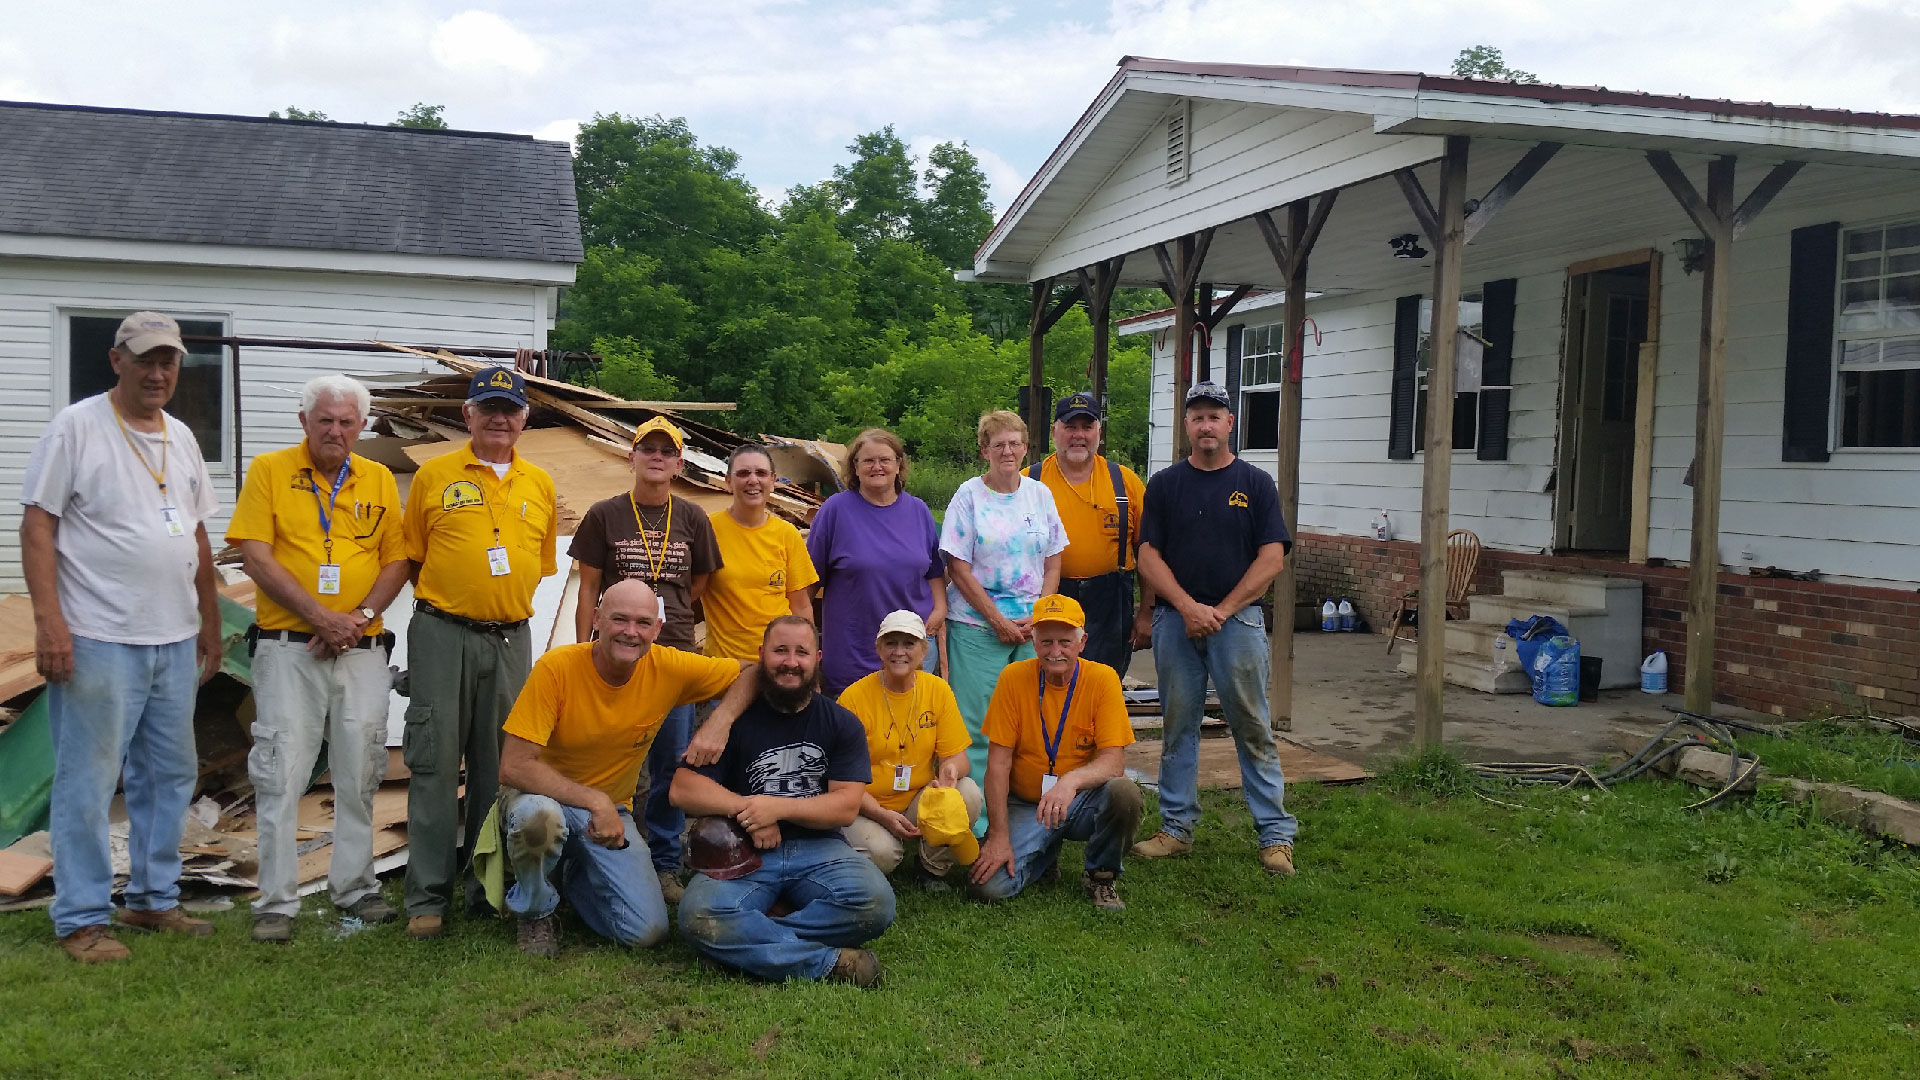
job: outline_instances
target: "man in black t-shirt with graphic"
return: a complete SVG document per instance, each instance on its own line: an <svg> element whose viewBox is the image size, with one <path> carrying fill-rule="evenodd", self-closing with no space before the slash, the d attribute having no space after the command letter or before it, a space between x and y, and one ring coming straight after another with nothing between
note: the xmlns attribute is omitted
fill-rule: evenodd
<svg viewBox="0 0 1920 1080"><path fill-rule="evenodd" d="M1230 397L1217 383L1200 382L1186 393L1183 417L1191 448L1190 457L1155 474L1147 483L1138 562L1140 573L1156 594L1152 639L1164 727L1159 772L1161 831L1130 849L1138 857L1161 858L1189 853L1200 814L1197 792L1197 759L1202 711L1209 679L1217 692L1238 752L1244 795L1257 829L1262 866L1271 873L1291 876L1297 820L1284 809L1284 780L1268 709L1269 646L1258 602L1281 570L1291 542L1272 476L1233 455L1228 439L1233 427Z"/></svg>
<svg viewBox="0 0 1920 1080"><path fill-rule="evenodd" d="M853 714L818 692L818 636L812 624L799 616L783 616L768 624L760 651L760 697L733 721L717 763L679 768L671 782L671 800L688 814L729 816L749 833L761 860L758 870L722 881L698 872L687 885L678 911L681 932L695 949L711 959L769 980L831 978L869 987L880 979L879 961L862 945L884 932L894 919L895 897L883 873L842 838L841 829L855 821L871 775L865 730Z"/></svg>

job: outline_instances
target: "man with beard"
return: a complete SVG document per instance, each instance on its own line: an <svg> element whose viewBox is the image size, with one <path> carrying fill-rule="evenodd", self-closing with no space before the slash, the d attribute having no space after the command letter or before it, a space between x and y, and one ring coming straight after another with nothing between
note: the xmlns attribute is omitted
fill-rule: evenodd
<svg viewBox="0 0 1920 1080"><path fill-rule="evenodd" d="M505 904L519 919L519 948L533 956L554 957L559 952L555 909L563 895L593 932L627 946L651 947L663 938L669 925L664 898L633 816L632 797L640 768L671 709L728 691L719 708L730 713L749 704L757 681L750 665L654 645L661 629L657 596L646 582L627 578L605 591L595 613L595 640L552 649L537 661L506 722L500 770L505 846L516 877Z"/></svg>
<svg viewBox="0 0 1920 1080"><path fill-rule="evenodd" d="M877 957L862 945L885 931L894 918L896 900L884 875L844 840L841 830L856 819L871 775L865 731L855 715L817 692L819 647L815 627L799 616L782 616L767 625L759 655L759 697L733 723L718 762L678 769L671 784L672 801L689 814L729 816L748 832L760 857L759 869L727 881L696 873L680 904L680 928L690 944L705 957L769 980L830 978L866 987L878 983L881 973Z"/></svg>

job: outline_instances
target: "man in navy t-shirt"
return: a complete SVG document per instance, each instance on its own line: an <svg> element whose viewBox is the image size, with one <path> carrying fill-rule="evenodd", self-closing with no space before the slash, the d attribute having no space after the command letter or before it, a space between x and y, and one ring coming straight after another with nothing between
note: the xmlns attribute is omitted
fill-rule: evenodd
<svg viewBox="0 0 1920 1080"><path fill-rule="evenodd" d="M678 911L681 933L696 950L714 960L770 980L832 978L869 987L881 977L878 960L863 944L884 932L894 919L895 899L885 876L842 838L841 829L854 821L871 776L865 729L853 714L818 692L819 641L812 623L797 616L782 616L767 626L760 652L759 696L732 724L718 762L700 766L684 765L673 776L670 799L689 814L729 816L749 833L762 863L752 873L722 881L698 872L687 886Z"/></svg>
<svg viewBox="0 0 1920 1080"><path fill-rule="evenodd" d="M1141 575L1157 596L1152 637L1164 728L1159 777L1162 829L1130 850L1138 857L1161 858L1188 853L1200 815L1197 793L1197 753L1206 689L1211 678L1237 748L1245 797L1257 828L1262 866L1273 874L1292 875L1296 819L1284 809L1284 782L1268 709L1269 647L1258 602L1282 568L1291 542L1273 478L1232 454L1228 440L1234 424L1229 395L1217 384L1201 381L1188 390L1183 408L1191 455L1152 476L1146 487L1138 562Z"/></svg>

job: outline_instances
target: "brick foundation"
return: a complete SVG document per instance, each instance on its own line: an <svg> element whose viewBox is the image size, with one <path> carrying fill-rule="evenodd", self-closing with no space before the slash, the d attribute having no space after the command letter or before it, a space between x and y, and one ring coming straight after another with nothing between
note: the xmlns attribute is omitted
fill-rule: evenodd
<svg viewBox="0 0 1920 1080"><path fill-rule="evenodd" d="M1722 572L1718 583L1716 701L1797 719L1865 708L1885 716L1920 712L1920 591L1751 577ZM1383 542L1361 537L1301 534L1294 548L1298 600L1316 604L1326 597L1350 597L1361 615L1381 631L1399 596L1418 587L1418 543L1401 540ZM1668 653L1670 690L1682 687L1686 662L1685 615L1688 571L1683 567L1648 567L1605 558L1562 557L1484 550L1469 595L1502 592L1501 571L1522 569L1599 573L1636 578L1643 583L1643 655L1660 648Z"/></svg>

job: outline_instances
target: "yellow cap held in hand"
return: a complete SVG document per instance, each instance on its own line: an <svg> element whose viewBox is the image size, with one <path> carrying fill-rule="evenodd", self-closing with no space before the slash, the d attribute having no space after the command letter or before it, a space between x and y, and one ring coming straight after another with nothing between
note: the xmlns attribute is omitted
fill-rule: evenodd
<svg viewBox="0 0 1920 1080"><path fill-rule="evenodd" d="M954 788L927 786L919 794L918 821L923 843L951 848L959 865L970 865L978 859L979 843L972 831L972 824L960 792Z"/></svg>
<svg viewBox="0 0 1920 1080"><path fill-rule="evenodd" d="M1085 616L1082 607L1075 599L1059 594L1050 594L1039 598L1032 611L1031 623L1052 622L1062 623L1079 628L1085 628Z"/></svg>

